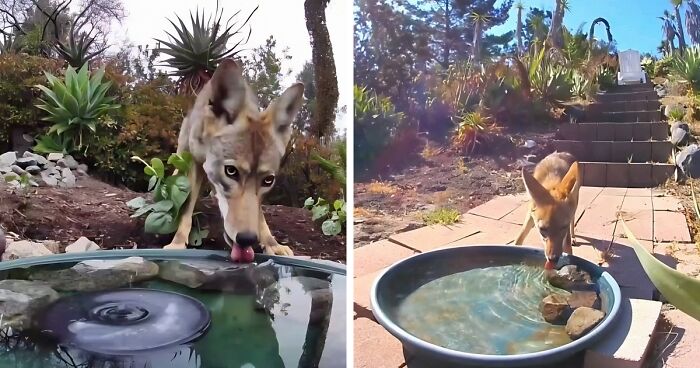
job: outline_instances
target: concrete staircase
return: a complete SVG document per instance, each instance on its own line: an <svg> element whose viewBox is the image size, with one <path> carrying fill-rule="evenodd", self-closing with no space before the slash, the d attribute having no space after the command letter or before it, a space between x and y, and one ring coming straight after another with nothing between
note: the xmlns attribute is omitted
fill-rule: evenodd
<svg viewBox="0 0 700 368"><path fill-rule="evenodd" d="M583 185L603 187L652 187L662 184L673 175L675 166L669 163L673 147L669 140L669 125L663 122L659 99L651 84L618 86L605 93L599 94L596 102L589 105L583 122L576 124L566 124L559 129L553 147L558 151L570 152L578 159L583 169Z"/></svg>

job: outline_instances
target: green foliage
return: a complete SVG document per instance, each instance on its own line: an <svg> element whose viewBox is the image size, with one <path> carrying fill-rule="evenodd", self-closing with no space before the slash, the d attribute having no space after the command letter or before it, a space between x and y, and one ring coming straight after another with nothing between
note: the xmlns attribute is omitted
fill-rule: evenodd
<svg viewBox="0 0 700 368"><path fill-rule="evenodd" d="M166 32L171 41L156 40L166 47L156 50L171 57L164 61L174 69L172 75L180 78L179 83L180 91L187 93L198 92L210 78L216 68L222 60L235 56L242 50L238 47L246 41L245 37L238 40L231 46L227 45L231 39L241 34L250 19L258 8L256 7L240 25L230 19L222 24L223 11L217 11L213 18L206 19L203 11L200 18L199 9L194 15L190 12L190 28L185 24L181 18L177 17L178 25L169 20L178 36Z"/></svg>
<svg viewBox="0 0 700 368"><path fill-rule="evenodd" d="M661 293L668 302L693 318L700 321L700 280L687 275L668 266L659 260L641 245L637 239L627 226L624 220L620 217L620 221L627 237L630 241L639 260L645 272L654 285Z"/></svg>
<svg viewBox="0 0 700 368"><path fill-rule="evenodd" d="M346 225L346 204L344 200L340 199L334 201L332 205L322 198L319 197L315 202L312 197L308 197L304 203L304 208L310 209L312 213L312 221L319 221L323 220L321 227L324 235L333 236L340 234Z"/></svg>
<svg viewBox="0 0 700 368"><path fill-rule="evenodd" d="M62 148L59 152L76 150L85 152L88 147L84 145L89 139L90 135L96 132L98 123L111 110L119 109L120 105L113 103L116 98L105 96L111 83L102 81L105 69L101 69L90 77L86 63L78 73L69 65L65 75L65 83L50 73L45 73L48 80L48 87L41 85L35 86L44 92L45 99L40 99L41 104L35 105L40 109L46 111L49 115L42 120L53 122L47 134L62 142ZM40 144L35 147L35 151L46 153L51 147L44 144Z"/></svg>
<svg viewBox="0 0 700 368"><path fill-rule="evenodd" d="M572 75L572 92L574 96L582 98L586 98L593 94L595 85L592 81L582 74L578 72L574 72Z"/></svg>
<svg viewBox="0 0 700 368"><path fill-rule="evenodd" d="M281 83L282 79L290 75L290 70L284 71L282 65L283 60L288 62L291 58L287 49L282 50L282 55L278 56L275 52L277 42L272 35L267 39L265 44L254 49L249 58L243 58L244 70L249 84L252 90L256 91L260 105L263 106L268 106L272 100L278 96L282 90Z"/></svg>
<svg viewBox="0 0 700 368"><path fill-rule="evenodd" d="M458 123L454 134L452 137L452 146L467 154L471 154L476 147L480 134L495 129L492 120L492 118L483 114L479 111L464 113Z"/></svg>
<svg viewBox="0 0 700 368"><path fill-rule="evenodd" d="M667 77L670 71L670 67L673 61L672 57L666 56L658 60L654 57L646 57L642 60L641 64L644 71L648 74L651 79L661 77Z"/></svg>
<svg viewBox="0 0 700 368"><path fill-rule="evenodd" d="M107 49L107 46L91 52L91 48L96 41L96 37L90 35L85 33L83 33L77 36L70 33L68 37L67 43L59 42L56 44L55 49L62 58L71 66L75 68L80 68L88 64L93 59Z"/></svg>
<svg viewBox="0 0 700 368"><path fill-rule="evenodd" d="M355 166L356 170L365 170L369 168L378 154L388 146L395 136L402 122L403 114L396 112L394 106L390 100L358 86L354 86L354 138Z"/></svg>
<svg viewBox="0 0 700 368"><path fill-rule="evenodd" d="M344 141L337 144L337 161L332 161L323 157L317 153L312 153L312 158L318 163L322 170L326 172L337 182L344 188L346 187L346 145Z"/></svg>
<svg viewBox="0 0 700 368"><path fill-rule="evenodd" d="M686 49L682 56L679 54L674 56L670 66L670 74L675 79L682 82L688 83L692 90L693 91L700 91L700 46L697 45Z"/></svg>
<svg viewBox="0 0 700 368"><path fill-rule="evenodd" d="M162 234L170 234L176 231L179 223L180 210L188 198L191 189L187 175L192 163L192 157L189 153L185 152L181 154L172 153L166 163L177 170L177 174L166 176L166 166L160 158L152 158L149 164L139 157L134 156L133 160L141 162L145 166L143 171L149 178L148 190L153 194L153 203L147 204L144 199L139 197L128 202L127 205L136 211L131 217L140 217L147 215L144 226L147 233Z"/></svg>
<svg viewBox="0 0 700 368"><path fill-rule="evenodd" d="M669 117L671 121L683 121L683 120L685 116L685 111L682 107L678 106L675 106L669 110Z"/></svg>
<svg viewBox="0 0 700 368"><path fill-rule="evenodd" d="M438 224L443 225L450 225L458 222L461 215L457 210L445 208L438 208L423 215L423 220L426 225L434 225Z"/></svg>
<svg viewBox="0 0 700 368"><path fill-rule="evenodd" d="M164 157L177 150L177 137L184 116L191 103L191 97L175 95L175 86L168 78L162 77L132 85L127 81L119 81L120 71L107 67L107 77L116 83L116 92L124 107L119 110L112 111L112 119L100 124L91 142L90 154L80 160L92 166L91 172L106 181L127 186L132 190L143 191L147 190L147 182L143 177L141 165L131 160L131 156L138 156L146 160L156 157Z"/></svg>
<svg viewBox="0 0 700 368"><path fill-rule="evenodd" d="M43 129L44 125L40 120L41 111L34 106L37 93L33 86L40 83L44 83L45 79L43 71L56 73L63 69L59 61L33 56L8 53L0 55L0 118L0 146L9 144L11 130L15 128L26 129L28 134L37 134Z"/></svg>
<svg viewBox="0 0 700 368"><path fill-rule="evenodd" d="M600 87L601 90L606 90L616 85L617 83L617 79L615 71L609 68L604 66L600 66L597 71L596 78L597 83Z"/></svg>

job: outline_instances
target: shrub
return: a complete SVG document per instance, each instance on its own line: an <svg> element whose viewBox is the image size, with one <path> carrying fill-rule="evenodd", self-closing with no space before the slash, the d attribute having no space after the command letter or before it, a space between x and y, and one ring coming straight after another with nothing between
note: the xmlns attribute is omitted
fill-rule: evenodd
<svg viewBox="0 0 700 368"><path fill-rule="evenodd" d="M459 221L460 214L457 210L445 208L439 208L424 214L422 217L423 221L426 225L434 225L438 224L443 225L451 225Z"/></svg>
<svg viewBox="0 0 700 368"><path fill-rule="evenodd" d="M41 153L60 152L87 151L87 146L91 134L96 132L98 124L109 111L120 108L118 104L113 103L114 97L105 96L112 82L101 82L105 71L101 68L91 76L88 71L88 64L84 64L78 73L70 65L65 74L65 83L49 73L45 73L48 80L48 87L41 85L35 86L44 92L45 99L40 99L41 104L35 105L49 114L43 119L54 123L48 131L48 136L53 138L51 144L45 144L49 141L48 137L38 143L34 150ZM56 142L60 142L61 148L56 147Z"/></svg>
<svg viewBox="0 0 700 368"><path fill-rule="evenodd" d="M354 86L354 121L355 167L357 171L365 171L371 167L375 159L394 139L403 119L403 114L395 111L395 107L389 99L377 95L363 88Z"/></svg>
<svg viewBox="0 0 700 368"><path fill-rule="evenodd" d="M464 114L457 125L455 132L452 138L452 144L455 149L457 149L464 154L471 154L476 147L482 134L486 134L499 131L498 127L493 123L492 118L477 111Z"/></svg>
<svg viewBox="0 0 700 368"><path fill-rule="evenodd" d="M694 46L691 48L687 48L683 55L675 55L671 63L670 68L671 76L677 80L689 84L690 88L694 91L700 90L700 46Z"/></svg>
<svg viewBox="0 0 700 368"><path fill-rule="evenodd" d="M14 128L22 128L32 135L40 133L46 125L40 121L41 111L34 106L35 99L40 93L33 86L45 82L44 70L50 73L59 73L62 68L61 62L54 60L33 56L8 53L0 55L0 118L0 146L9 145L11 132Z"/></svg>
<svg viewBox="0 0 700 368"><path fill-rule="evenodd" d="M123 184L134 190L145 191L148 184L143 176L143 169L140 164L131 160L131 156L138 156L147 161L155 157L164 157L177 150L177 137L185 114L191 103L191 97L174 95L174 83L166 78L157 78L152 81L139 83L133 87L118 86L123 90L121 100L123 107L112 114L113 119L100 126L93 138L90 153L84 158L93 168L96 175L110 182Z"/></svg>

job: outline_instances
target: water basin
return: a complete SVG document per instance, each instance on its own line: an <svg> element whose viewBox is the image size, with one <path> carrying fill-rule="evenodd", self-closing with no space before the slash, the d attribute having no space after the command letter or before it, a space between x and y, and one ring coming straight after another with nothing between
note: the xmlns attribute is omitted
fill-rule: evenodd
<svg viewBox="0 0 700 368"><path fill-rule="evenodd" d="M47 368L70 367L173 367L178 368L271 367L345 367L346 339L346 290L344 266L327 262L258 255L253 266L230 263L226 252L191 250L128 250L56 255L0 263L0 295L12 295L20 307L5 305L8 318L0 321L3 327L0 331L0 367L38 367ZM28 309L19 310L28 297L30 301Z"/></svg>
<svg viewBox="0 0 700 368"><path fill-rule="evenodd" d="M402 342L409 367L422 367L426 361L432 366L451 367L537 367L566 359L594 343L605 335L618 314L621 296L619 287L613 278L596 265L578 257L568 256L562 260L568 264L575 264L591 274L601 300L602 309L606 314L605 319L589 333L576 341L571 341L563 327L546 323L539 312L539 304L547 294L568 292L550 286L544 275L544 255L540 249L497 245L493 246L470 246L444 249L423 253L403 260L385 270L376 280L371 292L372 310L378 322Z"/></svg>

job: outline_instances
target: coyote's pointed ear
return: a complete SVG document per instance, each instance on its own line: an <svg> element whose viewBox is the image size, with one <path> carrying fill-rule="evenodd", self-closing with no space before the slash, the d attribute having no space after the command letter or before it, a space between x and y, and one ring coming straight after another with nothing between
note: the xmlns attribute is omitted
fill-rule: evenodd
<svg viewBox="0 0 700 368"><path fill-rule="evenodd" d="M287 89L276 99L270 104L266 111L270 116L277 132L284 134L291 133L290 125L295 118L301 107L303 101L304 85L301 83L296 83Z"/></svg>
<svg viewBox="0 0 700 368"><path fill-rule="evenodd" d="M559 185L561 189L567 196L573 191L575 187L581 185L581 180L579 167L578 162L574 162L571 166Z"/></svg>
<svg viewBox="0 0 700 368"><path fill-rule="evenodd" d="M528 172L523 168L522 171L522 175L525 186L528 193L531 198L536 205L540 205L547 204L552 202L552 197L548 191L541 185L533 175Z"/></svg>
<svg viewBox="0 0 700 368"><path fill-rule="evenodd" d="M233 119L240 111L245 103L246 93L246 87L244 78L243 78L241 69L236 62L230 59L224 59L217 68L214 73L211 80L212 96L210 102L213 111L217 118L225 117L229 123L233 123Z"/></svg>

